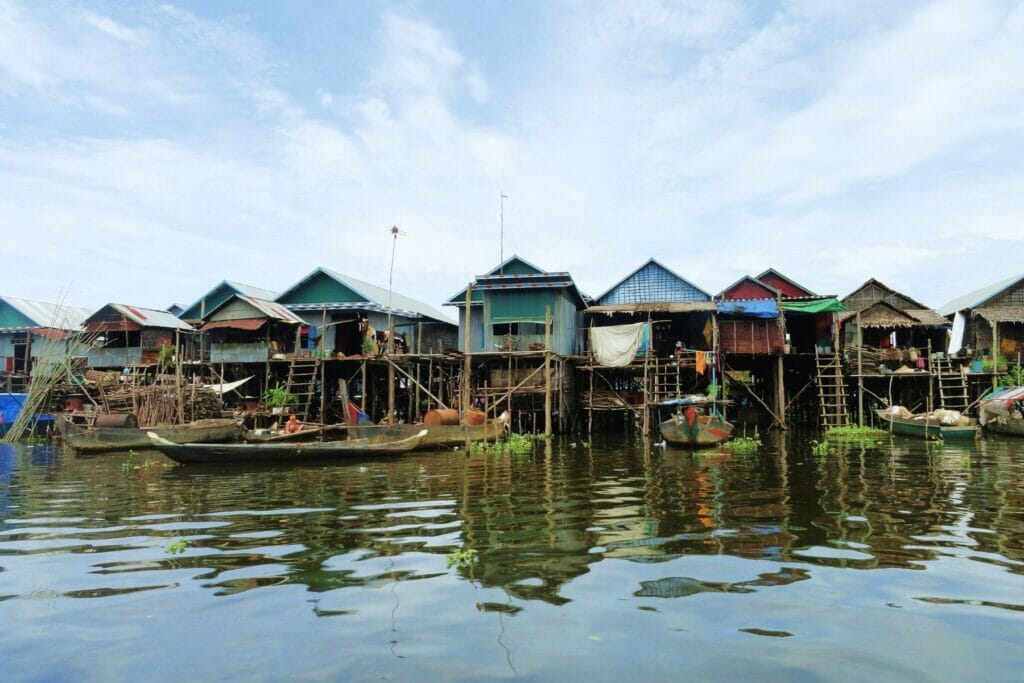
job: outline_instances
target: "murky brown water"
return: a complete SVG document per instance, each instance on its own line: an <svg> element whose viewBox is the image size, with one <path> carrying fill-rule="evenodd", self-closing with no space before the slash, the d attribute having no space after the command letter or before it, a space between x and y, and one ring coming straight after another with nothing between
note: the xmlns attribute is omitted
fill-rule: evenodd
<svg viewBox="0 0 1024 683"><path fill-rule="evenodd" d="M652 451L618 439L596 440L591 450L563 442L539 445L534 456L435 454L325 466L212 469L168 466L158 453L136 454L127 468L124 454L85 459L45 447L0 447L0 654L4 680L478 680L486 678L623 680L1018 680L1024 660L1024 440L990 440L960 447L896 440L877 449L812 456L807 435L795 434L756 453ZM477 551L476 563L449 569L446 557L458 546Z"/></svg>

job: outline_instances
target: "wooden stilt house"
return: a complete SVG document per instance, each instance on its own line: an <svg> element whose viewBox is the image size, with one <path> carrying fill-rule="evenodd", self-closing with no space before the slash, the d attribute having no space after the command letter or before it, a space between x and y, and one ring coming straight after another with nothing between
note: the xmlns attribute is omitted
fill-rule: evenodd
<svg viewBox="0 0 1024 683"><path fill-rule="evenodd" d="M75 335L82 331L82 324L90 311L86 309L66 305L32 301L8 296L0 296L0 391L23 391L40 355L49 346L52 353L63 356L69 353L85 353Z"/></svg>
<svg viewBox="0 0 1024 683"><path fill-rule="evenodd" d="M88 363L91 368L116 368L145 365L157 365L161 347L178 345L189 347L179 340L190 340L194 331L192 327L169 312L123 304L109 303L87 317L83 324L87 333L95 339L94 345L88 350ZM190 360L190 354L182 352L182 360Z"/></svg>
<svg viewBox="0 0 1024 683"><path fill-rule="evenodd" d="M1024 351L1024 275L1017 275L985 288L957 298L938 309L940 314L953 322L949 353L992 359L995 355L1004 362L1020 365Z"/></svg>
<svg viewBox="0 0 1024 683"><path fill-rule="evenodd" d="M276 353L286 353L294 350L296 342L296 333L305 323L300 317L280 304L263 299L234 293L204 314L200 331L208 338L209 360L213 363L264 363Z"/></svg>
<svg viewBox="0 0 1024 683"><path fill-rule="evenodd" d="M645 433L653 429L658 405L664 400L694 393L703 393L712 381L714 360L714 305L712 296L652 257L597 297L586 311L587 356L580 366L584 388L581 394L590 430L596 421L606 424L614 416L635 415ZM635 335L635 350L629 359L616 352L620 345L616 340L625 334Z"/></svg>

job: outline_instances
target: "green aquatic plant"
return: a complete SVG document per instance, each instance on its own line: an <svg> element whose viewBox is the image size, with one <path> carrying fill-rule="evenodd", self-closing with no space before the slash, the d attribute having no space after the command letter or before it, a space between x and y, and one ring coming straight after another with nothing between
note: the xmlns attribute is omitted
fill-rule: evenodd
<svg viewBox="0 0 1024 683"><path fill-rule="evenodd" d="M760 437L756 435L752 437L743 436L734 438L724 443L722 446L735 453L747 453L756 452L762 444Z"/></svg>
<svg viewBox="0 0 1024 683"><path fill-rule="evenodd" d="M827 441L817 442L819 441L811 441L812 446L811 448L813 455L821 457L827 455L828 451L829 445Z"/></svg>
<svg viewBox="0 0 1024 683"><path fill-rule="evenodd" d="M529 454L533 453L535 442L541 437L537 435L528 435L511 433L501 440L490 443L483 441L471 442L470 451L474 453L503 454L507 453L516 455Z"/></svg>
<svg viewBox="0 0 1024 683"><path fill-rule="evenodd" d="M463 568L468 567L474 564L478 561L478 554L476 550L472 549L466 549L456 547L447 555L447 566L450 568L454 566L458 568Z"/></svg>
<svg viewBox="0 0 1024 683"><path fill-rule="evenodd" d="M827 430L824 435L826 441L839 444L869 448L874 447L879 440L889 437L888 432L871 427L865 427L853 425L832 427Z"/></svg>
<svg viewBox="0 0 1024 683"><path fill-rule="evenodd" d="M185 539L178 539L168 545L166 552L170 554L179 554L184 552L191 544Z"/></svg>

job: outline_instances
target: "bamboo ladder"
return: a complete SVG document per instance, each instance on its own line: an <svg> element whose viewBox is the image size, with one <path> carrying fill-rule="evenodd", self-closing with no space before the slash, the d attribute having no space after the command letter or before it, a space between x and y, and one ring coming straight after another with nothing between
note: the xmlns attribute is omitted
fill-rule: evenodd
<svg viewBox="0 0 1024 683"><path fill-rule="evenodd" d="M962 412L966 410L970 402L966 380L959 368L954 368L949 358L936 358L933 353L929 359L931 374L936 378L939 391L939 406L944 409L957 410Z"/></svg>
<svg viewBox="0 0 1024 683"><path fill-rule="evenodd" d="M816 383L819 395L821 422L822 427L826 429L832 427L849 425L849 420L845 381L839 354L837 349L830 355L822 354L815 350L816 375Z"/></svg>

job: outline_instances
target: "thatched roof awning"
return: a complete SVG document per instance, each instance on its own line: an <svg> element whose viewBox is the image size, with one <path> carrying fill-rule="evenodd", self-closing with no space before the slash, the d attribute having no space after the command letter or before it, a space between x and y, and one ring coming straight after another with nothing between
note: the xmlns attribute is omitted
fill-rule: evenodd
<svg viewBox="0 0 1024 683"><path fill-rule="evenodd" d="M1001 306L995 305L973 310L974 315L983 317L990 322L1019 323L1024 323L1024 307L1009 305L1011 306Z"/></svg>
<svg viewBox="0 0 1024 683"><path fill-rule="evenodd" d="M709 300L702 302L648 302L615 304L591 306L585 310L589 313L604 313L608 314L617 313L670 313L711 312L715 310L715 304Z"/></svg>
<svg viewBox="0 0 1024 683"><path fill-rule="evenodd" d="M907 313L899 310L884 302L879 301L860 311L860 324L862 328L888 328L921 326L921 322ZM847 311L837 314L837 319L856 323L857 311Z"/></svg>

